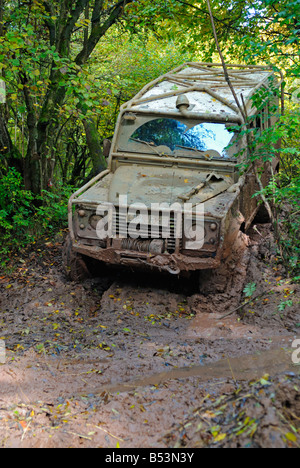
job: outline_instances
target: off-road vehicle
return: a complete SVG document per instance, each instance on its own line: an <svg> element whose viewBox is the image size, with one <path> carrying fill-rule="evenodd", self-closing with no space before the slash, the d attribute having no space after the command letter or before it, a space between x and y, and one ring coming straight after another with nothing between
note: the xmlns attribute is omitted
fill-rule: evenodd
<svg viewBox="0 0 300 468"><path fill-rule="evenodd" d="M64 250L64 264L72 279L81 279L89 272L91 259L99 270L106 264L119 265L135 269L144 268L177 275L184 272L218 269L229 255L240 230L248 230L258 210L257 197L253 197L258 188L252 167L241 175L241 163L247 151L247 140L239 134L238 128L243 120L220 64L204 63L186 63L147 85L131 100L121 107L108 159L108 168L72 195L69 201L69 233ZM257 66L228 65L228 73L236 94L254 127L264 129L275 124L276 116L270 113L270 106L278 101L278 93L260 109L255 108L252 97L260 90L265 91L274 87L278 81L272 70ZM199 217L202 221L201 242L190 242ZM262 179L264 184L269 176L270 167L266 165ZM136 235L129 235L130 227L139 225ZM189 220L189 229L183 229L184 216ZM163 225L166 212L169 220L168 229ZM146 216L138 217L146 206ZM199 206L204 207L201 213L196 211ZM273 170L277 163L274 159Z"/></svg>

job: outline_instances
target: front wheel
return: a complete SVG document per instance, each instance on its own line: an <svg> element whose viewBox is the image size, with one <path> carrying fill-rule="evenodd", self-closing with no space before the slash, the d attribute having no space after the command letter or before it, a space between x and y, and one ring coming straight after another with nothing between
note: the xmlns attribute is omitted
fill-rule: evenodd
<svg viewBox="0 0 300 468"><path fill-rule="evenodd" d="M73 250L72 241L70 235L68 235L65 241L63 248L62 254L62 258L64 270L67 276L73 281L79 281L77 282L83 281L91 277L91 274L88 265L88 258L77 252Z"/></svg>
<svg viewBox="0 0 300 468"><path fill-rule="evenodd" d="M241 232L240 232L232 247L232 251L228 257L222 261L221 265L216 269L200 271L198 278L199 292L204 295L208 295L220 293L227 294L231 296L239 296L242 292L247 273L247 268L250 256L250 253L248 248L249 242L247 236Z"/></svg>

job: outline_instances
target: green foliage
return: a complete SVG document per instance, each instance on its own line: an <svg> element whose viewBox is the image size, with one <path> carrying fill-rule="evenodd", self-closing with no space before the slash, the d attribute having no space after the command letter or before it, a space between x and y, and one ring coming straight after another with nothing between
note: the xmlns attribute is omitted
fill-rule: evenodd
<svg viewBox="0 0 300 468"><path fill-rule="evenodd" d="M278 306L278 310L280 311L284 311L287 307L291 307L293 304L293 300L288 300L284 301L281 301Z"/></svg>
<svg viewBox="0 0 300 468"><path fill-rule="evenodd" d="M14 143L23 159L25 184L34 194L41 194L53 172L52 168L58 160L65 179L69 161L65 164L66 145L70 155L74 153L74 148L70 148L69 141L73 134L75 126L83 126L85 119L98 118L101 111L99 97L96 85L93 90L91 84L95 78L88 73L87 63L98 42L124 13L124 9L132 0L102 2L103 0L70 2L42 1L25 2L1 0L0 29L0 74L6 83L7 91L7 107L5 117L5 123L14 139ZM71 180L75 180L80 175L83 180L85 176L87 154L91 153L89 163L94 171L106 165L100 148L94 151L93 143L86 137L83 151L81 147L75 156L75 174L71 173Z"/></svg>
<svg viewBox="0 0 300 468"><path fill-rule="evenodd" d="M278 253L285 265L288 271L293 275L299 274L300 268L300 212L299 208L300 204L300 156L299 143L300 133L299 129L300 117L300 110L291 108L287 114L281 117L276 125L260 133L254 140L254 146L256 149L253 154L253 160L261 159L265 162L270 161L278 152L278 141L280 141L282 146L280 153L280 169L279 173L274 173L266 187L256 193L255 196L263 196L269 203L272 209L275 227L277 234Z"/></svg>
<svg viewBox="0 0 300 468"><path fill-rule="evenodd" d="M248 283L245 287L243 291L246 297L248 298L252 297L255 292L257 288L257 287L256 283Z"/></svg>
<svg viewBox="0 0 300 468"><path fill-rule="evenodd" d="M33 212L32 205L34 198L33 194L29 191L24 190L22 177L15 169L11 169L6 176L1 178L0 193L0 220L1 242L10 240L13 244L15 242L14 233L18 230L18 238L22 237L27 232Z"/></svg>
<svg viewBox="0 0 300 468"><path fill-rule="evenodd" d="M24 189L23 181L21 175L12 167L6 175L2 177L0 187L0 266L4 266L7 262L11 252L17 251L36 241L42 235L46 235L50 236L62 228L66 227L67 217L67 201L74 187L64 187L59 186L51 191L44 191L41 196L35 196L29 191Z"/></svg>
<svg viewBox="0 0 300 468"><path fill-rule="evenodd" d="M99 111L100 115L98 127L101 139L111 137L113 132L120 105L129 100L142 88L151 81L183 63L192 59L192 55L188 53L182 53L177 47L176 43L159 40L148 32L147 39L132 38L129 34L123 33L120 37L118 29L108 33L103 41L97 46L95 58L89 65L89 75L93 77L92 89L97 93L99 102ZM116 55L116 46L119 51ZM105 61L102 60L105 55Z"/></svg>
<svg viewBox="0 0 300 468"><path fill-rule="evenodd" d="M31 4L15 1L7 2L3 0L5 28L0 29L0 74L6 82L7 94L7 126L17 150L25 162L27 178L26 187L39 194L47 185L48 178L52 175L50 161L55 161L55 176L64 182L79 183L85 180L96 164L91 154L92 149L86 137L85 120L90 119L98 130L100 143L106 138L111 138L120 105L131 97L146 83L191 57L188 53L183 56L175 44L155 37L152 32L143 30L142 23L134 39L126 30L132 14L136 19L136 2L125 1L126 21L121 25L116 23L116 18L122 15L123 9L119 1L103 2L99 0L89 2L89 16L84 10L85 2L78 2L78 8L72 8L72 2L64 3L35 1ZM37 152L41 157L40 165L31 164L33 156ZM46 177L39 178L39 165ZM156 15L148 20L152 22L160 20ZM88 55L83 53L92 42Z"/></svg>
<svg viewBox="0 0 300 468"><path fill-rule="evenodd" d="M287 103L287 113L281 117L277 125L254 136L254 150L252 154L252 161L260 159L267 161L277 153L277 141L281 141L280 164L280 174L274 174L267 186L256 195L263 196L272 208L274 228L277 236L278 253L291 275L299 275L300 267L300 210L300 153L299 146L300 134L299 130L300 116L299 100L295 105L291 101ZM280 3L274 0L252 1L251 21L244 23L248 30L241 34L236 35L235 45L230 47L230 52L234 51L248 63L262 62L273 65L275 68L283 70L286 81L284 90L294 92L299 86L294 84L300 76L299 46L300 42L300 5L299 1L284 0ZM263 96L257 96L259 109L259 102L263 104Z"/></svg>

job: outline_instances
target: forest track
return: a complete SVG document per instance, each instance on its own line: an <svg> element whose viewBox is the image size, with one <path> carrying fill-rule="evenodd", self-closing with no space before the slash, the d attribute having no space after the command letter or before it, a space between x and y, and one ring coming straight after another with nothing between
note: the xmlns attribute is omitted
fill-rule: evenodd
<svg viewBox="0 0 300 468"><path fill-rule="evenodd" d="M132 273L124 270L109 270L105 278L93 278L79 284L65 279L61 263L62 241L43 244L14 261L18 267L9 275L2 275L0 279L1 297L0 336L6 343L6 363L0 366L0 440L3 447L95 446L108 447L147 447L196 446L275 445L292 446L300 442L290 426L297 427L300 417L298 404L292 390L299 384L299 368L291 362L292 345L299 328L299 287L286 280L274 253L274 246L268 224L258 227L264 239L252 232L248 248L249 259L239 272L240 284L237 277L224 292L199 294L195 283L188 279L183 280L162 276ZM198 428L199 422L193 419L204 397L203 408L209 409L220 397L233 401L249 391L256 398L265 400L252 437L245 431L238 435L233 426L223 428L227 435L219 439L210 432L208 423L199 431L182 432L182 427L191 417ZM269 395L280 390L283 385L287 386L291 395L290 408L295 417L287 420L285 402L280 399L276 411ZM225 314L236 309L246 299L242 291L248 283L254 283L257 299L222 319ZM224 425L233 410L229 403L224 412ZM249 417L255 420L255 408L249 405ZM211 426L223 424L217 417L210 420ZM290 301L282 311L277 307L286 301Z"/></svg>

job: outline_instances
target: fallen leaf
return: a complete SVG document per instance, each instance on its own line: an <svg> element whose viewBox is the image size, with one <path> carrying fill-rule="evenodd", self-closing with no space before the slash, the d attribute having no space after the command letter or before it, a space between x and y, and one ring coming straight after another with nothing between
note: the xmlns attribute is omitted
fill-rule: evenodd
<svg viewBox="0 0 300 468"><path fill-rule="evenodd" d="M218 435L217 435L214 440L216 442L218 442L224 440L227 435L226 433L222 433Z"/></svg>
<svg viewBox="0 0 300 468"><path fill-rule="evenodd" d="M289 432L285 434L286 439L292 442L296 442L297 440L297 439L296 435L290 432Z"/></svg>

